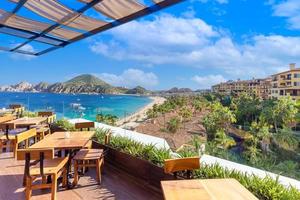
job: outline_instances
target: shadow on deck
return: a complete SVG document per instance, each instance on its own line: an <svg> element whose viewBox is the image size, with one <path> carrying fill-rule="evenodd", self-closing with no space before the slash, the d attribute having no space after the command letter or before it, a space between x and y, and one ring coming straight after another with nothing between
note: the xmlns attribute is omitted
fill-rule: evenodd
<svg viewBox="0 0 300 200"><path fill-rule="evenodd" d="M98 185L95 180L95 170L92 168L83 176L79 180L78 186L70 190L66 190L60 187L57 194L57 199L68 200L80 200L84 199L88 200L95 199L112 199L129 200L138 199L140 200L145 199L150 200L163 199L162 194L147 187L139 180L125 173L106 163L102 175L102 181L101 185ZM21 200L25 199L24 190L22 186L22 181L24 170L24 161L17 161L12 157L12 153L0 153L0 200ZM50 189L45 189L43 190L34 190L32 196L32 200L36 199L41 200L45 199L50 199Z"/></svg>

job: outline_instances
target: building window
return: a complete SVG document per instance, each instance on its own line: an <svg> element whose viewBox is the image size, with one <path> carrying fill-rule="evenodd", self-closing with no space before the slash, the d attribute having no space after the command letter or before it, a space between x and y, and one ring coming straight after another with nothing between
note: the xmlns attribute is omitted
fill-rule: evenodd
<svg viewBox="0 0 300 200"><path fill-rule="evenodd" d="M283 96L284 94L284 90L280 90L280 96Z"/></svg>
<svg viewBox="0 0 300 200"><path fill-rule="evenodd" d="M300 78L300 74L299 73L295 73L294 76L294 78Z"/></svg>
<svg viewBox="0 0 300 200"><path fill-rule="evenodd" d="M300 86L300 82L294 82L294 86Z"/></svg>

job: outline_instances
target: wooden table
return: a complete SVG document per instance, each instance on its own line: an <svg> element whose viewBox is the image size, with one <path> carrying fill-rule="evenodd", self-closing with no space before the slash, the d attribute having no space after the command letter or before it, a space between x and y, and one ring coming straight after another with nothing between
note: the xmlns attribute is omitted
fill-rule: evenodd
<svg viewBox="0 0 300 200"><path fill-rule="evenodd" d="M235 179L194 179L192 180L185 180L165 181L161 181L162 188L164 195L165 200L225 200L259 200Z"/></svg>
<svg viewBox="0 0 300 200"><path fill-rule="evenodd" d="M74 132L68 132L70 133L70 137L69 138L65 138L65 133L67 132L55 132L52 134L46 137L42 140L36 143L29 147L30 148L53 148L57 150L66 150L68 155L69 155L69 159L67 168L68 180L68 189L72 188L72 185L69 180L71 161L74 155L73 154L73 150L84 148L85 146L93 136L95 132L96 131L78 131Z"/></svg>
<svg viewBox="0 0 300 200"><path fill-rule="evenodd" d="M42 123L43 122L47 121L47 117L31 117L33 118L26 117L22 117L24 118L19 118L14 120L3 123L7 128L5 129L13 129L21 127L27 127L25 128L29 129L31 125L37 125Z"/></svg>
<svg viewBox="0 0 300 200"><path fill-rule="evenodd" d="M53 148L57 150L65 150L80 149L84 147L93 136L95 132L93 131L79 131L75 132L70 132L70 138L65 138L65 132L56 132L46 137L42 140L29 147L31 148Z"/></svg>

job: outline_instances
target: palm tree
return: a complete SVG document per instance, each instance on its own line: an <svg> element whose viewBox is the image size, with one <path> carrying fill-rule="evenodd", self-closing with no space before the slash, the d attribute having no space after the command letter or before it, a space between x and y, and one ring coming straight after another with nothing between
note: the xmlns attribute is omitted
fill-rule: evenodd
<svg viewBox="0 0 300 200"><path fill-rule="evenodd" d="M288 150L295 150L297 149L299 145L299 141L290 128L284 127L284 128L279 130L279 132L274 135L275 144L276 143L281 147Z"/></svg>

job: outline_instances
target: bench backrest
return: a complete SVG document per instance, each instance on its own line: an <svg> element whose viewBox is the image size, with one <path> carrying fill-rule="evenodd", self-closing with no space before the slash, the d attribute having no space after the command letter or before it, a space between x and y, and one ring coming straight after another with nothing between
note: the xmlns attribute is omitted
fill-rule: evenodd
<svg viewBox="0 0 300 200"><path fill-rule="evenodd" d="M176 175L176 173L182 171L188 171L188 177L191 170L195 170L200 168L200 157L189 157L187 158L169 159L165 160L164 163L164 169L165 173L174 173L175 177Z"/></svg>
<svg viewBox="0 0 300 200"><path fill-rule="evenodd" d="M9 107L11 109L22 108L22 105L20 104L10 104Z"/></svg>
<svg viewBox="0 0 300 200"><path fill-rule="evenodd" d="M54 112L50 111L40 111L39 113L38 111L38 116L41 117L48 117L54 115Z"/></svg>
<svg viewBox="0 0 300 200"><path fill-rule="evenodd" d="M16 156L17 160L25 160L25 176L30 176L30 166L32 165L30 161L33 160L34 162L32 163L36 163L36 161L39 161L40 169L40 175L43 176L44 174L44 159L53 159L54 157L54 149L52 148L47 148L43 149L28 149L18 150Z"/></svg>
<svg viewBox="0 0 300 200"><path fill-rule="evenodd" d="M30 160L39 160L40 158L40 154L43 153L44 155L44 159L53 159L54 157L54 149L52 148L45 148L41 149L23 149L17 150L17 160L25 160L26 158L26 154L29 154L30 156Z"/></svg>
<svg viewBox="0 0 300 200"><path fill-rule="evenodd" d="M75 123L75 128L77 129L81 129L79 130L83 131L83 129L87 129L89 132L90 129L95 127L95 123L93 122L82 122L78 123Z"/></svg>
<svg viewBox="0 0 300 200"><path fill-rule="evenodd" d="M54 123L54 122L56 118L56 116L54 112L50 111L40 111L39 113L38 111L38 116L41 117L47 117L47 123L50 124Z"/></svg>
<svg viewBox="0 0 300 200"><path fill-rule="evenodd" d="M37 134L36 129L34 128L29 130L28 130L16 135L16 144L18 144L31 138L36 136Z"/></svg>

